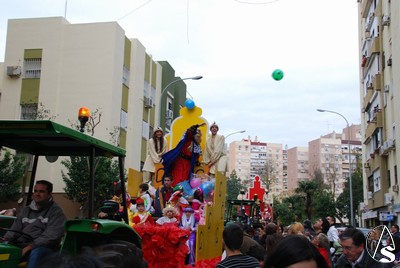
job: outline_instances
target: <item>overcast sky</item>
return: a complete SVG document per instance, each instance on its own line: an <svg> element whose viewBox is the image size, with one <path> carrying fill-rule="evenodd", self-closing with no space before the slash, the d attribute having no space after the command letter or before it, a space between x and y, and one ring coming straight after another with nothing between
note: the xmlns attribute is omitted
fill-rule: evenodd
<svg viewBox="0 0 400 268"><path fill-rule="evenodd" d="M211 124L214 120L220 125L220 134L226 135L244 129L247 133L231 135L226 142L257 136L259 141L286 144L290 148L297 146L307 146L308 142L332 131L341 132L346 125L344 118L334 114L316 112L318 108L339 112L346 117L350 124L360 124L360 114L357 7L357 0L279 0L275 1L251 0L247 1L231 0L82 0L66 0L15 0L2 3L0 10L0 61L4 61L4 55L7 23L7 19L64 16L71 23L83 23L117 21L124 30L128 38L137 38L146 48L146 52L152 55L154 60L167 60L175 70L176 74L182 78L203 75L204 79L196 81L186 80L187 88L197 106L203 108L203 116ZM272 80L271 74L276 69L281 69L285 75L281 81Z"/></svg>

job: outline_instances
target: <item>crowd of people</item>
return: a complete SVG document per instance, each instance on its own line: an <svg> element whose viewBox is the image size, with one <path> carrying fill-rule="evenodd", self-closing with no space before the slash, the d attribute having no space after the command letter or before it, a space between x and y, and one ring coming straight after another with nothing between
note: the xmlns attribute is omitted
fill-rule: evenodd
<svg viewBox="0 0 400 268"><path fill-rule="evenodd" d="M302 223L296 221L289 226L284 226L273 223L267 223L262 227L254 228L238 223L231 223L225 227L223 235L223 243L225 251L222 255L222 260L216 267L221 268L282 268L286 267L297 268L375 268L397 267L400 263L400 238L399 225L391 225L390 233L387 237L385 243L381 242L383 228L372 228L367 236L358 228L348 227L340 230L336 228L335 218L331 216L326 217L319 218L312 224L310 220L306 220ZM394 257L390 258L388 254L380 254L384 244ZM254 246L249 247L250 242L245 240L250 237L262 247Z"/></svg>
<svg viewBox="0 0 400 268"><path fill-rule="evenodd" d="M277 223L266 222L260 227L251 226L241 222L228 222L223 231L222 240L221 258L216 265L217 268L280 268L286 267L297 268L307 267L318 268L392 267L400 262L400 234L398 225L392 225L390 230L392 235L387 237L386 245L391 247L395 256L393 260L380 256L382 245L380 241L383 230L376 228L372 230L367 238L359 229L349 227L340 232L336 227L335 217L329 216L318 218L313 224L310 220L293 223L289 226L283 226ZM161 129L156 129L149 145L144 181L139 186L138 196L133 199L129 211L129 224L140 233L144 233L143 228L163 228L170 226L182 231L178 236L186 236L184 249L179 249L179 253L186 254L185 265L195 265L196 233L199 224L204 224L204 214L205 196L202 188L197 188L189 199L185 197L181 183L189 179L202 153L200 146L202 134L199 129L203 124L197 124L186 130L181 140L175 148L169 151L165 150L166 142ZM3 241L11 241L22 248L22 258L27 260L27 268L45 267L43 261L57 251L64 233L65 216L63 210L54 201L52 196L53 186L49 181L41 180L36 182L31 203L20 212L10 229L2 238ZM210 126L211 136L207 143L203 161L209 168L211 177L215 176L215 171L224 171L226 167L226 160L221 152L224 141L223 136L217 135L218 125L214 123ZM165 173L162 186L151 191L149 182L154 176L154 165L163 162ZM97 258L59 256L50 259L58 263L88 261L96 262L93 267L102 267ZM121 212L111 214L101 211L98 217L116 220L122 220ZM138 260L142 258L139 248Z"/></svg>

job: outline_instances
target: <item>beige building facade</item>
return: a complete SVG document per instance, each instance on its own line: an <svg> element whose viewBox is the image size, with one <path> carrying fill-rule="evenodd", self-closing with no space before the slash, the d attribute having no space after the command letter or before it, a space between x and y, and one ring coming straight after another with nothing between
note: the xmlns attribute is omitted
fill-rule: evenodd
<svg viewBox="0 0 400 268"><path fill-rule="evenodd" d="M289 194L293 193L298 186L298 182L301 181L307 180L310 178L309 174L308 151L308 147L294 147L287 150L287 178L288 180L287 185L287 189Z"/></svg>
<svg viewBox="0 0 400 268"><path fill-rule="evenodd" d="M174 80L182 80L175 77L174 69L166 62L162 63L165 68L148 54L139 40L126 37L123 29L115 22L72 24L62 17L18 19L9 20L8 24L5 57L5 62L0 64L3 71L0 77L0 119L31 119L46 110L55 122L71 127L78 123L78 110L82 107L88 107L100 122L95 128L94 137L112 143L126 149L125 169L140 170L146 156L147 142L158 123L160 100L162 87ZM42 158L36 177L51 180L54 184L54 192L62 194L65 186L61 177L61 158L51 165ZM167 93L164 99L167 105L162 105L167 113L163 117L164 121L178 115L177 109L185 100L180 95L186 96L186 86L180 81L173 86L185 87L174 94Z"/></svg>
<svg viewBox="0 0 400 268"><path fill-rule="evenodd" d="M380 0L381 1L363 0L358 2L359 10L359 43L361 116L362 130L363 156L364 202L360 203L361 213L361 221L366 226L372 226L380 224L399 224L400 203L398 175L398 163L400 156L397 149L400 139L400 133L396 129L400 122L400 105L399 101L400 87L399 63L400 57L398 49L400 42L400 37L398 33L400 26L400 1Z"/></svg>

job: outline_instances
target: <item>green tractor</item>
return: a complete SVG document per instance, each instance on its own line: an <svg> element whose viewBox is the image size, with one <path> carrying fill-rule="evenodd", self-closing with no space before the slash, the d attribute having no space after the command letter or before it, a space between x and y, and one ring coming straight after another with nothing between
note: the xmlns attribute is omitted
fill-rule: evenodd
<svg viewBox="0 0 400 268"><path fill-rule="evenodd" d="M51 121L45 120L26 121L22 120L0 120L0 147L6 147L21 152L32 154L34 158L32 172L26 204L30 203L34 186L39 156L51 157L62 156L88 156L90 177L88 188L88 217L84 219L76 219L67 221L65 225L65 234L59 252L74 256L79 255L84 248L91 248L102 260L106 267L118 267L118 264L130 259L134 260L141 252L141 238L133 228L129 225L127 209L126 191L124 180L124 168L125 150ZM118 221L106 219L98 219L94 214L94 194L95 182L94 175L95 159L98 156L117 157L119 162L121 194L123 210L122 215L123 221ZM20 267L21 249L10 244L0 242L0 268L11 268ZM8 230L15 218L10 216L0 216L0 237ZM110 202L102 208L110 212L119 208L119 204Z"/></svg>

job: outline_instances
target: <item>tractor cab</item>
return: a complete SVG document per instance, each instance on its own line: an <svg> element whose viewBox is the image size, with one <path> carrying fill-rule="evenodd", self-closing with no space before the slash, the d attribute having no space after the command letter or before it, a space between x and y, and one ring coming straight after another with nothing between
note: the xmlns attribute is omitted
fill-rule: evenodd
<svg viewBox="0 0 400 268"><path fill-rule="evenodd" d="M116 260L109 255L123 255L136 254L136 249L141 247L141 238L129 224L128 218L124 171L125 150L70 128L48 120L0 120L0 148L4 147L33 155L34 160L26 203L27 204L31 201L39 157L76 156L87 156L89 168L89 178L87 204L88 202L88 217L84 219L76 219L67 221L65 225L65 234L61 246L61 252L71 255L79 255L83 247L92 247L96 252L107 251L108 260L112 262ZM118 159L120 174L120 182L122 200L121 204L124 209L121 213L120 220L98 219L94 212L95 170L95 159L100 156L110 157ZM0 267L10 268L17 267L21 253L20 249L8 244L0 243ZM7 216L0 216L0 229L4 232L10 227L14 219ZM101 209L110 213L116 210L119 204L111 202L104 202ZM117 267L114 262L110 266Z"/></svg>

